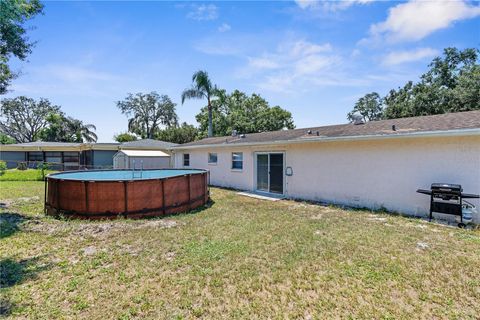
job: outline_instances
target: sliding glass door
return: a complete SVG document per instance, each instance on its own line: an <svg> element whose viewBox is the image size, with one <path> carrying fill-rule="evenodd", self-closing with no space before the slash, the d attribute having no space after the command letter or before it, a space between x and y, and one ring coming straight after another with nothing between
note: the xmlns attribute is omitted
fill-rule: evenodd
<svg viewBox="0 0 480 320"><path fill-rule="evenodd" d="M256 166L257 186L257 190L267 192L283 194L284 178L284 153L260 153L256 155Z"/></svg>

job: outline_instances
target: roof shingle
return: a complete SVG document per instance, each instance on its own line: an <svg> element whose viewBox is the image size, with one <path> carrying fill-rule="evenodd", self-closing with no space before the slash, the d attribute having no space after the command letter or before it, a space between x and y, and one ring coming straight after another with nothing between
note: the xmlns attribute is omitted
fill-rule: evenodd
<svg viewBox="0 0 480 320"><path fill-rule="evenodd" d="M30 142L13 144L7 145L10 146L33 147L78 147L82 145L82 143L78 143L60 142L51 142L37 141L33 141L35 142Z"/></svg>
<svg viewBox="0 0 480 320"><path fill-rule="evenodd" d="M361 136L390 136L408 133L469 129L480 128L480 110L476 111L472 111L426 116L393 119L376 121L371 121L364 124L345 124L287 130L248 134L242 139L239 135L235 136L213 137L184 144L177 146L180 148L191 146L214 145L229 145L255 143L308 140L314 138L356 137ZM392 126L396 126L394 131Z"/></svg>
<svg viewBox="0 0 480 320"><path fill-rule="evenodd" d="M148 139L143 139L139 140L127 142L122 143L120 148L145 148L164 149L168 149L177 145L178 144L158 140Z"/></svg>

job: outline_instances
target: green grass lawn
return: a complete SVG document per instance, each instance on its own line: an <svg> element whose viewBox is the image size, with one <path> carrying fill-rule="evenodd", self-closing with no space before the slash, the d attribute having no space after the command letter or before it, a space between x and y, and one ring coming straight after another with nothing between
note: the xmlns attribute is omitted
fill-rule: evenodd
<svg viewBox="0 0 480 320"><path fill-rule="evenodd" d="M13 169L9 169L11 170L6 170L4 174L0 176L0 181L36 181L43 180L43 178L40 170L35 169L21 170ZM54 171L47 170L46 172L45 170L45 175L51 173L56 172Z"/></svg>
<svg viewBox="0 0 480 320"><path fill-rule="evenodd" d="M0 182L0 200L9 206L1 212L2 233L0 247L2 312L6 317L29 319L82 318L86 319L237 318L348 318L391 319L430 318L476 319L480 313L480 232L427 223L420 220L363 211L351 211L290 201L271 202L242 197L231 191L212 188L213 205L197 212L153 220L121 220L104 222L62 221L43 216L43 182Z"/></svg>

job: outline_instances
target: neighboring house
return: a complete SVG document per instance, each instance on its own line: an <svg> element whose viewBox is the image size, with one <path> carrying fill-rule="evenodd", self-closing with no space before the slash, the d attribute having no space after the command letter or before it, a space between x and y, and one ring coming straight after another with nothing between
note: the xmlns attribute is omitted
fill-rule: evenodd
<svg viewBox="0 0 480 320"><path fill-rule="evenodd" d="M113 167L113 156L120 150L149 150L162 151L169 154L168 149L176 145L171 143L148 139L122 143L74 143L52 142L42 142L40 141L27 143L4 145L0 145L0 160L6 161L8 168L16 168L19 162L27 162L30 167L34 167L41 162L46 162L51 164L52 168L60 170L75 170L81 168L96 169Z"/></svg>
<svg viewBox="0 0 480 320"><path fill-rule="evenodd" d="M416 193L417 188L429 188L431 183L440 182L461 184L467 193L480 193L480 110L460 113L367 122L363 124L347 124L222 137L212 137L174 147L174 167L179 168L198 168L210 170L210 183L214 185L258 192L282 195L286 197L312 200L358 207L381 208L413 215L424 215L429 210L429 197ZM474 204L479 205L479 201L475 200ZM480 222L478 215L475 220Z"/></svg>
<svg viewBox="0 0 480 320"><path fill-rule="evenodd" d="M170 168L171 166L170 155L162 151L148 150L120 150L114 155L113 160L113 165L114 169L133 169L137 170L146 169L155 169Z"/></svg>
<svg viewBox="0 0 480 320"><path fill-rule="evenodd" d="M49 163L53 169L64 170L75 170L79 168L94 168L111 167L113 156L118 150L120 145L119 143L97 143L93 144L87 143L40 142L42 141L5 145L0 145L0 160L6 161L8 168L16 168L19 162L26 162L29 167L35 167L38 163L45 162Z"/></svg>

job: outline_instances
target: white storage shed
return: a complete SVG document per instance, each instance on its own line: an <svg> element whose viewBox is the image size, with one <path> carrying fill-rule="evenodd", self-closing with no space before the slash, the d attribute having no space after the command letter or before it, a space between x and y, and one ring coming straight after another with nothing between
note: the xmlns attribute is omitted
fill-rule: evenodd
<svg viewBox="0 0 480 320"><path fill-rule="evenodd" d="M156 169L171 168L170 155L166 153L161 151L147 150L120 150L114 155L113 159L113 163L114 169Z"/></svg>

